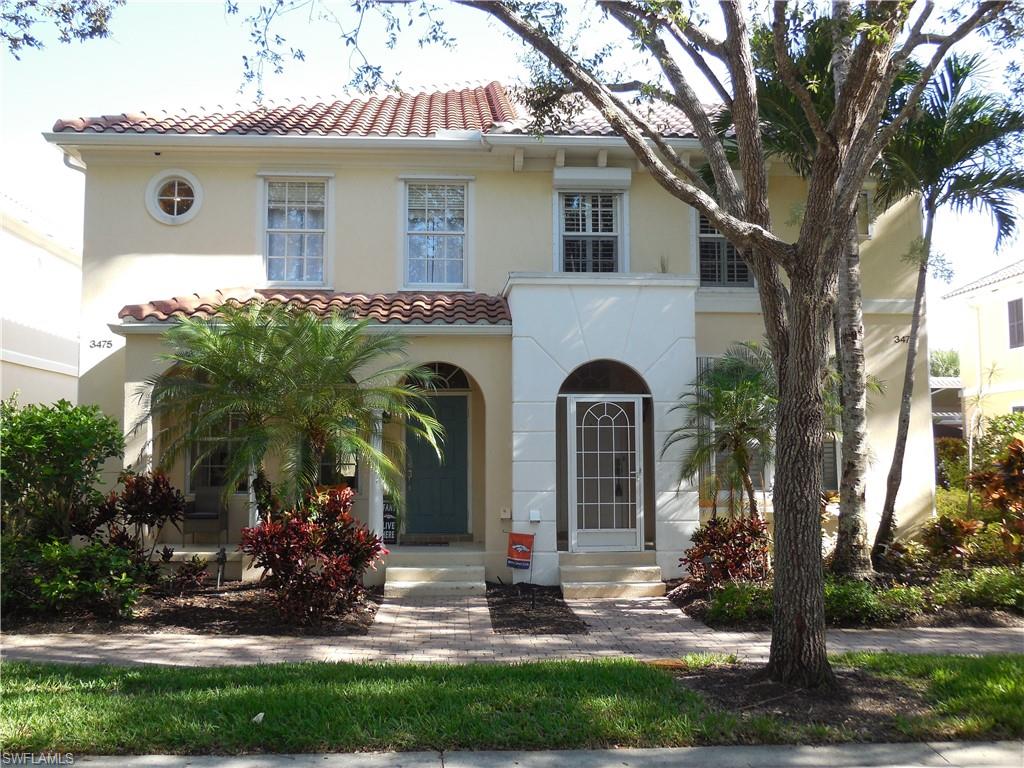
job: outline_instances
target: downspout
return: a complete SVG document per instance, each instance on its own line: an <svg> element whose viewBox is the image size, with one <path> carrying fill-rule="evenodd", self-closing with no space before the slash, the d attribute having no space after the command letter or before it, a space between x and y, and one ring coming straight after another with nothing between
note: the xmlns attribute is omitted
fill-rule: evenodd
<svg viewBox="0 0 1024 768"><path fill-rule="evenodd" d="M85 175L86 171L86 166L79 163L69 154L65 152L63 155L63 163L67 168Z"/></svg>

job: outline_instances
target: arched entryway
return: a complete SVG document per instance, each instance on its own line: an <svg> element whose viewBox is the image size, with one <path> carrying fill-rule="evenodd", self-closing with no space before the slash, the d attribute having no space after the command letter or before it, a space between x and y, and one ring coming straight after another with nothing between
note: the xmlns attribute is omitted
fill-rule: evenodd
<svg viewBox="0 0 1024 768"><path fill-rule="evenodd" d="M483 499L482 467L473 467L474 457L481 455L481 429L474 430L474 421L482 425L482 397L469 376L460 367L444 362L431 362L424 366L434 372L433 390L427 399L445 432L443 455L440 459L430 445L410 431L405 433L405 509L399 537L400 544L431 544L472 541L474 528L474 499Z"/></svg>
<svg viewBox="0 0 1024 768"><path fill-rule="evenodd" d="M654 501L652 475L653 468L652 405L649 390L642 377L631 368L614 360L595 360L580 366L567 377L560 388L556 413L558 517L559 548L571 551L635 551L654 546Z"/></svg>

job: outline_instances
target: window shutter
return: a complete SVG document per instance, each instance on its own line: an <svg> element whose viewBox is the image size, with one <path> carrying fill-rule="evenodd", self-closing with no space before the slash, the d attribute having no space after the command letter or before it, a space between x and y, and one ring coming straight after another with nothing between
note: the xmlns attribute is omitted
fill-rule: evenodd
<svg viewBox="0 0 1024 768"><path fill-rule="evenodd" d="M1010 348L1016 348L1024 346L1024 299L1016 299L1008 303L1009 344Z"/></svg>

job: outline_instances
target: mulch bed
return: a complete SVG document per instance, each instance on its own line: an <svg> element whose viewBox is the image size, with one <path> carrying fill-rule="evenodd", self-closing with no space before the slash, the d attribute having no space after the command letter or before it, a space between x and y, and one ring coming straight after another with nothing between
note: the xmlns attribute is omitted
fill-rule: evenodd
<svg viewBox="0 0 1024 768"><path fill-rule="evenodd" d="M588 634L588 625L574 613L564 601L560 587L523 584L515 585L488 583L486 595L493 631L499 634L516 634L567 635Z"/></svg>
<svg viewBox="0 0 1024 768"><path fill-rule="evenodd" d="M4 631L22 634L68 633L162 633L240 635L330 636L349 636L364 635L368 632L383 598L381 588L370 589L346 614L327 616L321 625L306 627L289 625L281 620L269 590L255 584L230 583L219 588L208 587L184 596L144 595L136 605L131 619L114 621L87 616L48 621L30 621L19 623L5 619Z"/></svg>
<svg viewBox="0 0 1024 768"><path fill-rule="evenodd" d="M763 677L763 666L747 663L737 663L689 671L682 669L673 674L680 684L705 696L714 705L744 717L763 715L777 718L795 725L819 725L842 729L851 739L859 741L904 741L907 737L897 726L898 722L927 714L930 710L923 691L902 681L873 675L862 670L835 668L837 687L833 689L817 689L811 690L783 685Z"/></svg>

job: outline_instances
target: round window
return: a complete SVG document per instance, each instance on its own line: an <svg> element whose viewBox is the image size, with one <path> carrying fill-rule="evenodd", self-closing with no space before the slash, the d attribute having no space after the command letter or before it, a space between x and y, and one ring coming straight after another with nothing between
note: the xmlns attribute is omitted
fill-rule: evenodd
<svg viewBox="0 0 1024 768"><path fill-rule="evenodd" d="M198 180L194 175L182 170L168 170L156 175L151 179L147 189L146 200L147 209L154 218L164 224L182 224L192 219L198 211L202 201L202 190Z"/></svg>

